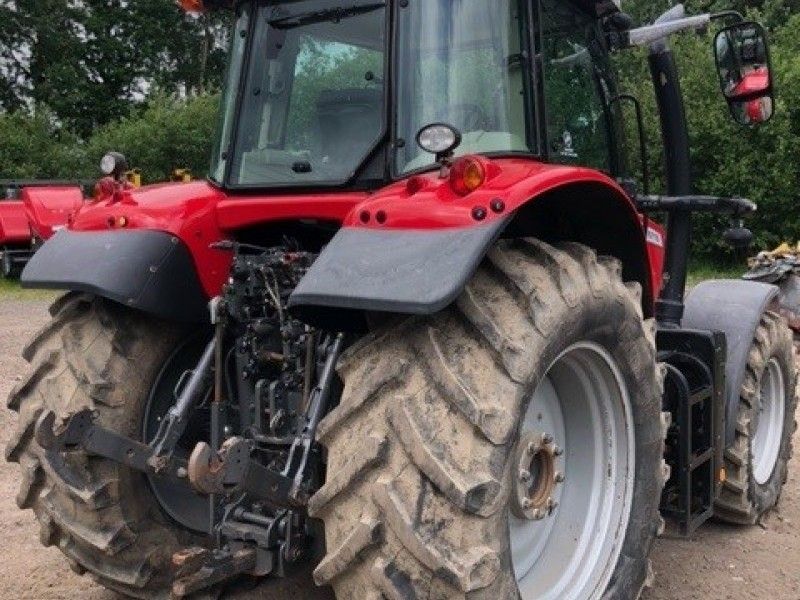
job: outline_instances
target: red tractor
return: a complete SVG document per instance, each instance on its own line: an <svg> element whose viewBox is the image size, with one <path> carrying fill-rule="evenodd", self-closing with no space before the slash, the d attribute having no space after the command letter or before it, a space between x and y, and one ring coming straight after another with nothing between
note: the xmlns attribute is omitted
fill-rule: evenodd
<svg viewBox="0 0 800 600"><path fill-rule="evenodd" d="M205 5L236 13L218 137L208 181L130 189L122 184L122 156L104 158L104 191L37 252L22 276L24 286L68 290L50 309L54 319L23 351L32 368L8 399L20 422L6 455L22 467L18 506L33 509L41 525L41 540L62 550L74 569L125 595L143 598L189 596L250 575L277 586L288 578L314 598L635 599L650 580L649 550L665 519L689 533L711 517L751 524L777 504L787 473L796 399L791 333L772 309L776 287L739 281L706 282L684 299L692 214L701 211L729 212L737 222L756 207L747 200L692 195L684 104L669 35L731 19L723 38L734 44L755 33L765 46L763 29L730 13L686 17L678 6L650 26L636 29L613 1L576 0L304 0ZM638 194L626 168L621 99L609 55L647 46L664 138L668 196ZM645 214L667 214L668 235ZM769 77L759 94L772 96Z"/></svg>

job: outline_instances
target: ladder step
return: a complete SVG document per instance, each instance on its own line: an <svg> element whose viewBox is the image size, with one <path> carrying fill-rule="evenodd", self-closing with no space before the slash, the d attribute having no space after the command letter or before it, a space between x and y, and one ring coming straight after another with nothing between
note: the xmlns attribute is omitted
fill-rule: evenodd
<svg viewBox="0 0 800 600"><path fill-rule="evenodd" d="M712 389L709 385L696 390L690 395L689 400L689 405L694 406L701 403L712 399Z"/></svg>
<svg viewBox="0 0 800 600"><path fill-rule="evenodd" d="M712 460L714 456L714 448L710 448L698 455L695 455L690 462L688 469L691 472L704 465L708 462Z"/></svg>

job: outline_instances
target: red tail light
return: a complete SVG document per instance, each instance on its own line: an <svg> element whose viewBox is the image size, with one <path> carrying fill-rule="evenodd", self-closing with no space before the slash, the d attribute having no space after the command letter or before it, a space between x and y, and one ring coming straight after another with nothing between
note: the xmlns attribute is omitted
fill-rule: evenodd
<svg viewBox="0 0 800 600"><path fill-rule="evenodd" d="M466 156L459 159L452 165L450 173L450 184L455 193L462 196L466 196L481 187L486 180L486 171L484 166L480 160L475 157Z"/></svg>

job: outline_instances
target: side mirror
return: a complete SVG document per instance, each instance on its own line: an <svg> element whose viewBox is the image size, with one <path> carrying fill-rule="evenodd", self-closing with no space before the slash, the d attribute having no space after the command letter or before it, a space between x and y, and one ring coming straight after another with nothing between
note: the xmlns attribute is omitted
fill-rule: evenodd
<svg viewBox="0 0 800 600"><path fill-rule="evenodd" d="M747 22L737 24L720 31L717 35L714 43L717 67L723 93L737 122L746 126L757 125L769 121L774 113L774 95L769 50L764 28L759 23Z"/></svg>

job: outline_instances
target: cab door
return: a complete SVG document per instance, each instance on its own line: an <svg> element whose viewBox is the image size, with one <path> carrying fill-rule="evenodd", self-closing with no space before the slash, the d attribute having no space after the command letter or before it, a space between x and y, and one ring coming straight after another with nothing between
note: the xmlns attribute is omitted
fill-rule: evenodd
<svg viewBox="0 0 800 600"><path fill-rule="evenodd" d="M550 162L591 167L619 177L624 173L622 124L620 112L614 99L617 95L616 84L611 67L600 21L570 3L559 0L539 0L539 55L541 59L541 71L547 158Z"/></svg>

